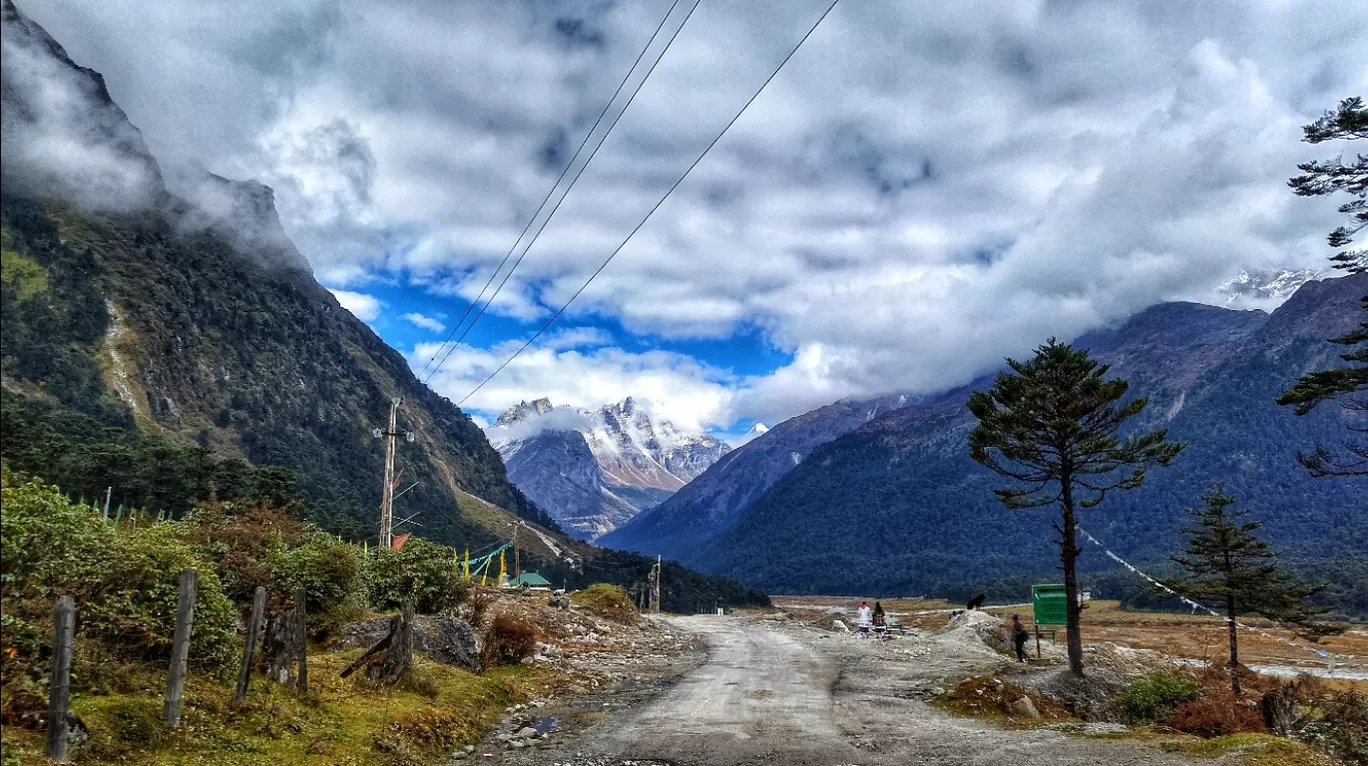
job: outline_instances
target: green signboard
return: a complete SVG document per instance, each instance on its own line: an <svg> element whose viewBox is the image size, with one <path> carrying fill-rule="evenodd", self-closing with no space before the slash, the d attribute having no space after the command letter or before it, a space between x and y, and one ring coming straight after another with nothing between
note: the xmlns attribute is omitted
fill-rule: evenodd
<svg viewBox="0 0 1368 766"><path fill-rule="evenodd" d="M1036 625L1065 625L1067 620L1067 600L1065 586L1061 584L1032 585L1032 598Z"/></svg>

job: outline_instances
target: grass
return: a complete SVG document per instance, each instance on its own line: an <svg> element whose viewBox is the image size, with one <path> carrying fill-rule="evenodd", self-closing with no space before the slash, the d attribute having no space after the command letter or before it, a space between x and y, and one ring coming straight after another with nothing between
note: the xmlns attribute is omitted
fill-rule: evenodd
<svg viewBox="0 0 1368 766"><path fill-rule="evenodd" d="M74 755L83 764L137 763L158 766L213 764L225 766L363 766L423 766L445 762L455 747L477 742L508 706L539 693L550 680L548 671L522 667L494 669L480 676L415 657L413 676L397 689L379 689L359 674L341 680L336 673L361 650L310 656L310 693L302 696L290 688L255 677L245 706L232 705L232 682L193 677L188 680L182 726L173 731L160 720L165 673L146 666L126 675L113 694L79 696L71 707L91 731L91 741ZM4 728L4 766L38 766L43 763L43 732Z"/></svg>
<svg viewBox="0 0 1368 766"><path fill-rule="evenodd" d="M585 589L571 594L572 601L601 617L623 623L632 624L639 616L630 598L624 589L618 586L600 583L592 585Z"/></svg>
<svg viewBox="0 0 1368 766"><path fill-rule="evenodd" d="M17 292L17 301L22 302L48 290L48 279L46 269L34 260L11 250L7 246L0 250L0 278L4 283L13 285Z"/></svg>
<svg viewBox="0 0 1368 766"><path fill-rule="evenodd" d="M1243 766L1312 766L1322 764L1329 766L1335 762L1328 755L1306 744L1266 734L1237 734L1213 739L1186 738L1179 740L1167 740L1158 744L1161 750L1199 758L1221 759L1225 762L1239 763Z"/></svg>

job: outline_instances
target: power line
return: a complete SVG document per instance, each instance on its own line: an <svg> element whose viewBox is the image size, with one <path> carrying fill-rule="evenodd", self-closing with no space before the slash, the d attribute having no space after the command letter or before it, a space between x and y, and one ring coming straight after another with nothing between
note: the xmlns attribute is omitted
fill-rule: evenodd
<svg viewBox="0 0 1368 766"><path fill-rule="evenodd" d="M578 158L592 136L610 110L612 106L635 71L647 52L655 41L681 0L674 0L667 12L627 72L622 79L617 88L606 104L590 130L586 134L583 140L565 167L556 181L541 202L531 218L529 220L522 231L496 269L491 274L489 279L486 283L477 297L469 303L465 312L459 321L454 324L451 332L430 358L423 369L417 376L425 381L424 377L432 363L442 351L445 346L451 342L457 331L469 316L472 309L483 297L485 292L489 287L517 248L519 244L535 222L537 218L545 208L547 204ZM570 185L566 191L567 195L570 187L573 187L574 181L572 180ZM638 87L638 91L643 84L644 85L645 79L643 79L642 83ZM587 166L588 162L592 159L592 154L585 164ZM618 119L622 116L619 112ZM514 269L518 266L515 262ZM476 322L480 318L477 315ZM457 344L461 341L457 339ZM696 1L695 8L698 5ZM668 49L668 43L665 48ZM646 77L649 78L649 72ZM609 132L612 131L610 126ZM434 376L436 371L433 370ZM617 123L615 119L614 125ZM484 312L482 308L481 314ZM554 214L554 209L551 214ZM685 20L687 23L687 16ZM495 294L497 296L497 289Z"/></svg>
<svg viewBox="0 0 1368 766"><path fill-rule="evenodd" d="M822 14L727 124L712 140L680 177L655 204L646 215L617 247L546 323L516 351L473 389L435 420L439 421L454 411L495 377L544 333L566 310L619 253L681 184L759 96L841 0L833 0Z"/></svg>
<svg viewBox="0 0 1368 766"><path fill-rule="evenodd" d="M545 218L497 287L453 345L447 349L445 354L428 376L428 380L435 375L487 310L541 234L568 195L571 190L632 103L702 0L695 0L684 20L676 29L626 103L618 113L606 132L600 138L586 161L581 165L561 196Z"/></svg>

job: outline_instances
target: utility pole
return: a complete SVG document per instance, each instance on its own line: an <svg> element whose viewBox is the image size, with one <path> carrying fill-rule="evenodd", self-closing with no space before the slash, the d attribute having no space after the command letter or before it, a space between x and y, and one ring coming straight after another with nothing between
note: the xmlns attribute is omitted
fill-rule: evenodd
<svg viewBox="0 0 1368 766"><path fill-rule="evenodd" d="M648 579L648 589L647 594L649 611L653 613L660 613L660 584L662 567L661 556L658 555L657 561L651 570Z"/></svg>
<svg viewBox="0 0 1368 766"><path fill-rule="evenodd" d="M401 433L397 431L397 411L403 401L402 397L394 397L391 401L388 430L373 429L373 436L378 439L385 438L385 459L384 482L380 512L380 547L387 549L392 548L393 538L394 463L397 437L402 436L409 442L414 442L414 434L408 431Z"/></svg>
<svg viewBox="0 0 1368 766"><path fill-rule="evenodd" d="M518 542L518 532L520 527L523 526L523 522L519 520L514 523L513 536L513 543L515 570L515 583L519 581L521 577L520 558L520 552Z"/></svg>

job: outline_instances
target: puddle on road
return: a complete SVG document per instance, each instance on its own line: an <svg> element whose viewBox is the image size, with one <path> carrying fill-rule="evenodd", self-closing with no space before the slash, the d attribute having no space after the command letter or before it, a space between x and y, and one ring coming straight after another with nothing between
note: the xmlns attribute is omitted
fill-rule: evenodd
<svg viewBox="0 0 1368 766"><path fill-rule="evenodd" d="M543 734L561 731L559 724L556 718L549 716L542 716L534 719L532 727L539 733Z"/></svg>

